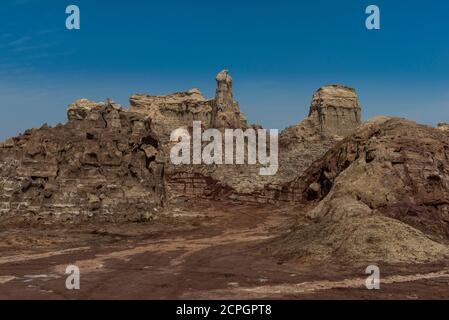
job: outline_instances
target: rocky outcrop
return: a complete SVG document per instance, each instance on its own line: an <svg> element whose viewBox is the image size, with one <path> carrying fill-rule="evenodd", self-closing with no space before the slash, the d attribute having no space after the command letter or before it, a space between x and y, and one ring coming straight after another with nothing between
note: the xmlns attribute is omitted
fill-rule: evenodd
<svg viewBox="0 0 449 320"><path fill-rule="evenodd" d="M125 213L132 217L138 212L146 216L151 216L151 208L161 205L164 198L173 201L180 197L197 197L260 203L290 202L293 197L292 189L286 187L286 183L299 176L341 138L328 133L341 133L342 126L349 132L355 129L357 116L346 111L358 111L359 105L354 91L340 86L321 88L315 95L311 105L309 118L283 131L280 136L279 171L275 176L259 176L259 165L173 165L170 161L170 135L174 129L185 128L190 130L194 121L201 121L204 128L232 129L248 127L246 119L233 95L233 81L228 71L224 70L216 76L217 87L215 97L207 101L198 89L163 96L133 95L130 99L130 109L123 109L112 101L97 103L82 99L68 106L68 123L54 128L45 127L28 131L19 137L7 140L0 146L1 176L4 189L0 211L6 213L35 214L45 216L86 216ZM333 119L321 116L331 111L339 115ZM123 209L134 205L136 209Z"/></svg>
<svg viewBox="0 0 449 320"><path fill-rule="evenodd" d="M62 126L29 131L20 137L8 140L2 146L2 161L14 160L15 167L3 175L5 183L13 185L33 176L31 171L35 170L46 179L57 180L57 194L50 197L69 204L76 201L82 203L83 199L100 200L99 211L113 212L118 191L108 190L91 192L87 189L78 195L76 189L65 190L72 182L78 186L94 184L98 181L104 181L100 190L106 185L116 185L127 202L126 194L133 193L133 197L140 194L142 203L149 201L160 203L164 197L171 201L181 197L197 197L260 203L291 202L295 195L295 188L290 187L289 182L301 176L316 161L345 136L356 129L360 121L360 107L355 91L346 87L334 85L320 88L314 96L310 108L310 116L298 124L284 130L280 135L279 148L279 170L275 176L260 176L259 165L172 165L168 156L172 145L169 140L172 131L179 128L191 129L193 121L201 121L204 128L213 127L220 129L231 128L247 128L246 120L233 96L233 79L225 69L216 76L217 86L215 98L207 101L198 89L163 96L135 95L130 98L131 107L125 110L112 101L96 103L81 99L68 108L68 123ZM5 213L12 207L7 204L21 200L28 205L29 198L39 198L36 194L16 193L12 199L9 194L3 203ZM93 174L80 180L75 179L86 171ZM50 141L55 149L49 152L45 141ZM102 194L113 199L104 201L100 198ZM79 208L78 213L85 212L91 214L87 209ZM42 200L51 206L56 201ZM33 162L33 169L26 171ZM124 181L129 181L129 189ZM34 211L45 212L41 209Z"/></svg>
<svg viewBox="0 0 449 320"><path fill-rule="evenodd" d="M68 120L67 124L51 128L47 126L26 131L22 136L9 139L0 145L0 184L3 190L0 200L0 215L12 215L26 219L56 217L60 220L78 220L93 217L110 220L151 218L166 199L174 199L178 196L197 197L214 197L218 194L226 194L228 183L238 190L244 189L236 171L227 166L217 170L210 166L172 166L169 159L170 144L169 139L172 131L179 128L191 128L193 121L201 121L204 127L237 128L246 128L246 120L233 96L232 89L232 79L226 70L217 74L217 90L215 99L206 100L198 89L163 96L135 95L130 98L131 105L129 109L123 109L111 100L97 103L82 98L70 105L67 112Z"/></svg>
<svg viewBox="0 0 449 320"><path fill-rule="evenodd" d="M304 171L346 135L356 130L360 123L360 107L355 90L340 86L328 86L318 90L311 103L310 110L310 116L296 125L290 127L281 132L279 139L279 170L275 176L260 177L258 165L222 166L173 166L168 164L166 168L167 186L170 195L173 199L180 196L222 199L229 199L244 202L264 203L291 202L293 195L290 188L285 187L286 183L302 175ZM215 101L224 106L216 110L231 110L228 114L238 114L236 104L232 96L232 79L226 70L217 75L217 91ZM330 121L324 114L321 118L316 116L318 111L326 113L331 110L340 116ZM218 128L225 123L220 122L215 124ZM228 124L230 128L234 128L231 120ZM351 110L358 114L348 112Z"/></svg>
<svg viewBox="0 0 449 320"><path fill-rule="evenodd" d="M175 129L182 128L191 128L193 121L201 121L203 128L245 128L247 127L245 114L241 113L238 103L234 101L232 90L232 79L227 70L224 70L217 75L217 86L215 99L206 100L198 89L193 89L186 92L176 93L165 96L133 95L130 99L130 111L138 113L147 116L151 119L151 129L157 135L161 141L165 143L169 142L170 135Z"/></svg>
<svg viewBox="0 0 449 320"><path fill-rule="evenodd" d="M316 160L322 156L337 143L347 136L354 132L360 125L360 120L361 108L355 90L339 85L333 85L320 88L314 95L309 110L309 117L300 122L296 125L286 128L280 135L280 159L279 182L286 182L296 177L300 177L307 168Z"/></svg>
<svg viewBox="0 0 449 320"><path fill-rule="evenodd" d="M219 72L216 77L217 85L215 99L215 103L218 108L222 110L230 109L234 106L233 89L233 80L230 75L228 70L224 70Z"/></svg>
<svg viewBox="0 0 449 320"><path fill-rule="evenodd" d="M315 125L319 127L321 132L327 135L335 135L344 137L352 133L361 123L361 109L356 92L351 88L339 85L329 85L321 88L314 94L309 114L309 118L313 121Z"/></svg>
<svg viewBox="0 0 449 320"><path fill-rule="evenodd" d="M449 133L449 124L447 123L439 123L437 127L440 130L444 132Z"/></svg>
<svg viewBox="0 0 449 320"><path fill-rule="evenodd" d="M206 100L203 96L200 91L195 88L187 92L177 93L165 96L135 95L131 96L130 101L130 111L140 114L151 119L151 129L163 143L169 142L171 132L179 128L187 128L192 126L193 121L200 121L207 126L210 124L212 117L212 109L211 102Z"/></svg>
<svg viewBox="0 0 449 320"><path fill-rule="evenodd" d="M291 185L296 203L310 205L306 215L310 220L310 224L286 235L280 242L293 255L314 259L343 259L352 261L421 262L431 262L442 258L448 255L449 229L449 146L447 135L439 130L398 118L379 117L369 121L361 128L331 149L325 156L313 163L309 169Z"/></svg>
<svg viewBox="0 0 449 320"><path fill-rule="evenodd" d="M82 99L70 105L67 112L68 122L63 125L28 130L23 134L0 143L0 219L44 222L63 221L75 222L94 219L104 221L139 221L151 219L166 205L173 205L179 200L196 198L264 204L271 203L297 208L300 224L289 229L283 236L263 244L265 248L286 260L295 257L308 261L339 260L355 262L421 263L436 261L449 256L449 125L443 123L433 128L397 118L378 117L360 125L361 108L355 90L339 85L326 86L318 90L313 97L308 118L282 131L279 141L279 170L275 176L260 176L259 165L174 165L169 161L171 131L180 128L191 129L193 121L201 121L204 128L248 128L246 120L233 96L231 77L226 69L217 75L216 97L208 101L197 89L165 96L133 95L128 110L109 100L98 103Z"/></svg>
<svg viewBox="0 0 449 320"><path fill-rule="evenodd" d="M245 174L241 172L227 172L220 181L232 181L232 177L238 177L239 184L235 183L230 185L231 189L240 191L231 193L231 198L245 202L270 203L291 202L293 198L292 190L287 183L302 175L312 164L345 137L356 130L360 124L360 116L361 108L355 90L339 85L320 88L314 96L311 103L309 117L282 131L279 137L279 169L276 175L264 178L258 177L257 172L251 168L244 170ZM339 115L332 119L324 114L336 114ZM236 184L245 188L235 189ZM322 115L318 116L319 111Z"/></svg>
<svg viewBox="0 0 449 320"><path fill-rule="evenodd" d="M165 193L163 177L163 163L159 162L158 143L150 129L150 122L148 118L139 114L123 110L113 102L94 103L87 100L79 100L70 106L68 110L69 123L51 128L47 126L37 129L28 130L23 134L0 145L0 186L2 191L0 195L0 213L2 217L10 216L31 221L36 220L51 221L53 217L59 221L76 221L92 218L111 221L150 219L163 203Z"/></svg>
<svg viewBox="0 0 449 320"><path fill-rule="evenodd" d="M216 77L217 85L215 98L212 104L213 111L212 112L212 116L211 127L220 129L235 128L246 128L246 118L244 114L240 112L240 107L233 97L233 79L229 74L228 70L222 70Z"/></svg>

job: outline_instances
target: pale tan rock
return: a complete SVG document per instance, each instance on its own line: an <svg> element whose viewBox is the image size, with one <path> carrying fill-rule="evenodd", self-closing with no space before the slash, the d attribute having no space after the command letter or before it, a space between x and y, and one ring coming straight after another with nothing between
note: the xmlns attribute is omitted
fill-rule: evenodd
<svg viewBox="0 0 449 320"><path fill-rule="evenodd" d="M309 118L317 125L318 125L322 133L329 135L346 136L354 131L361 123L361 109L357 95L354 89L345 86L337 85L329 85L321 88L314 94L309 114Z"/></svg>
<svg viewBox="0 0 449 320"><path fill-rule="evenodd" d="M440 130L444 132L449 132L449 124L447 123L439 123L437 127Z"/></svg>
<svg viewBox="0 0 449 320"><path fill-rule="evenodd" d="M212 114L211 126L215 128L224 129L244 128L247 126L246 117L240 110L238 103L234 100L233 93L233 80L228 70L224 70L216 75L217 87L215 97L212 106L213 107Z"/></svg>
<svg viewBox="0 0 449 320"><path fill-rule="evenodd" d="M148 159L154 157L156 157L158 153L158 151L154 146L150 145L146 145L142 147L142 148L145 153L145 154Z"/></svg>
<svg viewBox="0 0 449 320"><path fill-rule="evenodd" d="M14 147L15 143L14 144L14 139L12 138L10 138L0 143L0 148L10 148Z"/></svg>
<svg viewBox="0 0 449 320"><path fill-rule="evenodd" d="M105 103L101 102L99 103L90 101L87 99L79 99L70 105L67 111L69 120L82 120L86 118L93 110L98 109L99 109L105 106Z"/></svg>
<svg viewBox="0 0 449 320"><path fill-rule="evenodd" d="M220 110L224 110L232 108L234 103L233 93L232 89L233 81L232 77L229 74L229 70L224 70L220 72L216 75L217 86L215 100L216 105Z"/></svg>
<svg viewBox="0 0 449 320"><path fill-rule="evenodd" d="M448 246L432 240L424 233L400 221L385 216L375 215L359 215L355 217L333 220L323 218L317 223L311 224L290 233L275 242L275 254L287 260L295 258L308 263L330 261L335 263L342 262L346 265L350 264L366 266L370 264L388 263L392 264L399 263L430 263L444 259L449 256Z"/></svg>
<svg viewBox="0 0 449 320"><path fill-rule="evenodd" d="M192 127L194 121L201 121L203 128L242 128L246 127L246 117L240 110L238 103L234 101L232 90L232 79L227 71L222 71L217 76L217 92L215 98L207 101L198 89L192 89L186 92L176 93L164 96L134 95L130 98L130 111L142 114L150 118L152 130L159 138L163 143L167 143L172 132L179 128L183 128L188 129Z"/></svg>

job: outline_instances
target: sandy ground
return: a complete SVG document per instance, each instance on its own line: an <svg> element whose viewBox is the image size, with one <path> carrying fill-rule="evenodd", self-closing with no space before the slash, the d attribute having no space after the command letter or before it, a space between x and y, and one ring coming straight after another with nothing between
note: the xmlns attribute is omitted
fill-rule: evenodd
<svg viewBox="0 0 449 320"><path fill-rule="evenodd" d="M449 261L428 265L381 265L381 290L368 290L365 286L365 265L349 266L330 264L303 264L293 261L281 261L263 252L263 243L276 236L295 221L295 216L286 209L232 205L223 205L219 208L206 203L192 203L186 205L186 209L170 208L170 214L156 221L143 223L110 224L98 223L78 225L41 226L31 225L2 225L0 230L0 299L268 299L449 299ZM65 270L68 265L78 265L81 273L81 290L67 290Z"/></svg>

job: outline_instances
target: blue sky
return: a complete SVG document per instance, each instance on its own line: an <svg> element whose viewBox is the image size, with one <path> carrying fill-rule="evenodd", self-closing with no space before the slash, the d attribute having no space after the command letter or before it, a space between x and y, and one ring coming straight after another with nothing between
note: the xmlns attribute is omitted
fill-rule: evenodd
<svg viewBox="0 0 449 320"><path fill-rule="evenodd" d="M163 94L198 87L208 98L214 95L214 75L223 68L229 69L234 79L235 96L251 122L260 123L268 128L283 128L306 117L313 92L322 85L337 83L353 86L358 91L362 105L364 119L381 114L406 117L419 122L434 125L440 121L449 121L449 2L445 0L422 1L384 0L339 0L290 1L236 0L219 1L211 0L120 1L90 0L3 0L0 7L0 140L19 133L28 128L65 122L67 105L80 97L99 101L109 97L125 106L133 93ZM381 31L368 31L365 27L365 8L372 3L381 8ZM81 30L70 31L65 28L65 7L71 4L77 4L81 11Z"/></svg>

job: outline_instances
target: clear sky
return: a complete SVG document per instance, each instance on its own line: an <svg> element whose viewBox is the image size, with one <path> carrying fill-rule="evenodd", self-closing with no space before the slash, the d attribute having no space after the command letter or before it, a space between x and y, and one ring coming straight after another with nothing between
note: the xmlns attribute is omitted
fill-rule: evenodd
<svg viewBox="0 0 449 320"><path fill-rule="evenodd" d="M0 140L19 133L27 128L66 121L66 107L79 97L98 101L110 98L127 107L129 95L136 93L165 94L197 87L209 98L214 94L215 74L223 68L229 69L234 79L234 94L250 121L268 128L283 128L306 117L313 92L322 85L337 83L353 86L358 92L362 105L364 119L381 114L401 116L423 123L434 125L440 121L449 121L449 2L445 0L420 1L416 0L316 0L312 1L286 0L269 1L259 0L166 0L162 1L140 0L115 1L97 0L2 0L0 6ZM368 31L365 27L365 8L371 4L379 5L381 12L381 31ZM65 8L71 4L78 5L81 12L81 29L69 31L65 27Z"/></svg>

